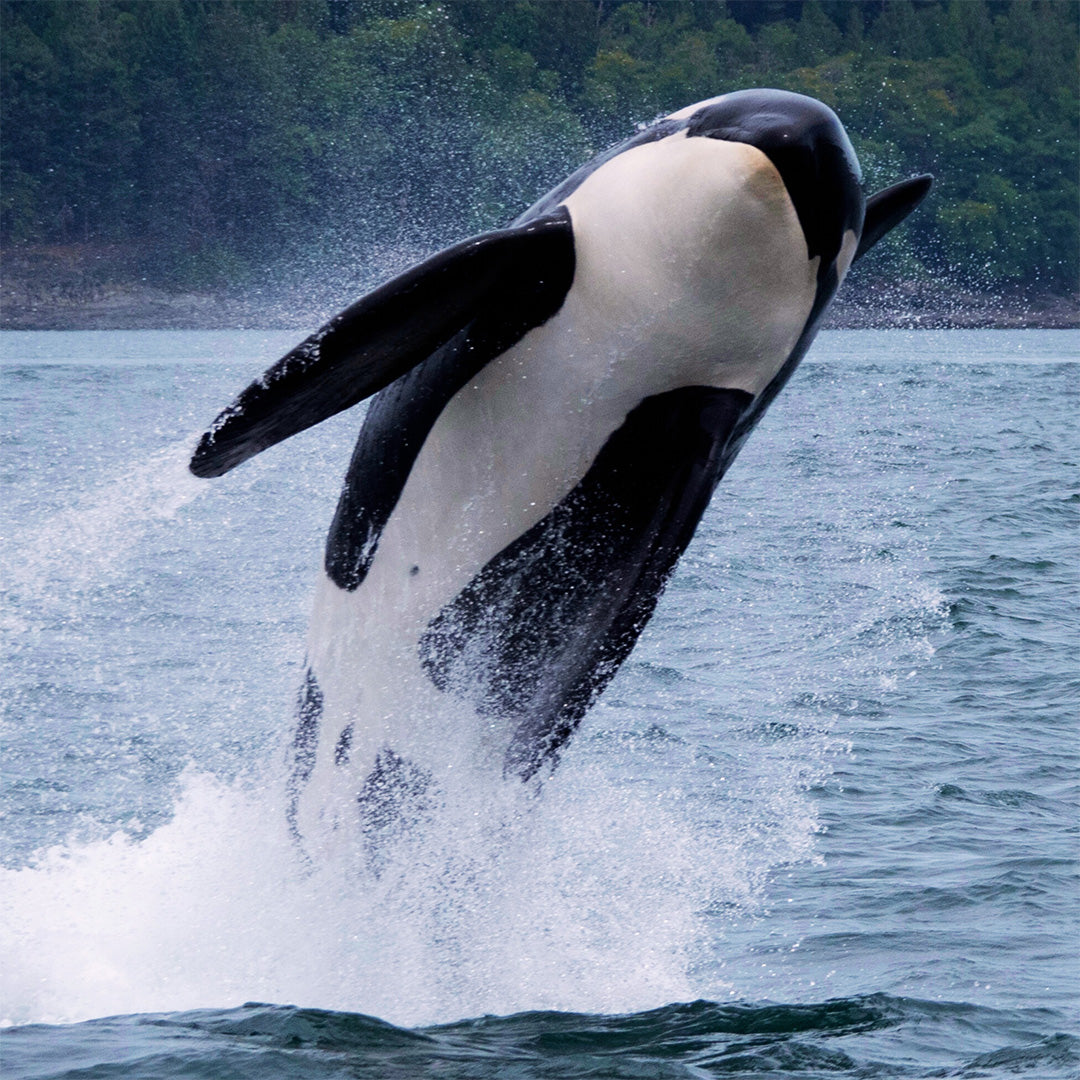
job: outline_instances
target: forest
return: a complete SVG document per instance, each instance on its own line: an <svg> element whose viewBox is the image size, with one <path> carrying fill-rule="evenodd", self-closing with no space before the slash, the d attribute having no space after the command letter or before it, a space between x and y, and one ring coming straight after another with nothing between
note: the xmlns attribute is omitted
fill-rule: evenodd
<svg viewBox="0 0 1080 1080"><path fill-rule="evenodd" d="M662 113L732 89L770 85L816 96L836 110L851 135L870 191L917 172L934 172L938 182L926 205L875 260L874 274L893 281L947 279L961 287L1073 294L1080 274L1078 4L1072 0L683 0L441 0L1 0L0 16L0 240L7 265L34 252L91 252L98 271L176 290L242 289L260 281L314 282L347 294L423 252L508 221L584 160Z"/></svg>

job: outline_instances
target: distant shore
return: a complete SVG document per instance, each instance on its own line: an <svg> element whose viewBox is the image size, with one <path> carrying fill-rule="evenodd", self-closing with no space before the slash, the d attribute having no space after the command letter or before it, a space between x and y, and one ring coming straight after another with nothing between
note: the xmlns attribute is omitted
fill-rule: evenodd
<svg viewBox="0 0 1080 1080"><path fill-rule="evenodd" d="M138 282L95 278L71 260L29 260L7 253L0 276L0 329L17 330L262 329L313 329L356 298L364 289L318 291L309 281L303 290L268 286L245 291L171 291ZM964 289L949 283L852 281L831 306L824 327L834 329L937 328L1080 328L1080 297L1048 294L1005 295Z"/></svg>

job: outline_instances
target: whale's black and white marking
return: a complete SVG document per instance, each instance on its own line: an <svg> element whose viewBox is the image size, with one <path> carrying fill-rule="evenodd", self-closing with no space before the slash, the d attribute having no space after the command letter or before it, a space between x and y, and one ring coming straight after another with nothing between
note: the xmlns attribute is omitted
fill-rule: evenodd
<svg viewBox="0 0 1080 1080"><path fill-rule="evenodd" d="M364 297L283 358L218 417L191 459L196 476L217 476L287 437L372 396L331 529L312 620L295 743L293 826L305 833L334 804L336 819L354 812L361 828L378 828L381 815L421 791L460 751L458 735L437 729L440 705L450 701L473 718L477 747L524 780L555 763L560 748L630 652L721 478L755 424L801 360L847 268L922 201L932 181L924 175L865 199L856 156L836 115L816 100L776 90L726 94L671 114L583 167L504 230L488 233L444 251Z"/></svg>

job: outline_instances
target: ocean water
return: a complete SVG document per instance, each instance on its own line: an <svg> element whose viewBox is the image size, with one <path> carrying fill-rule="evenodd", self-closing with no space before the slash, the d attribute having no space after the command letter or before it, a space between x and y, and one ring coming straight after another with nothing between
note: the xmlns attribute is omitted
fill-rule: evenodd
<svg viewBox="0 0 1080 1080"><path fill-rule="evenodd" d="M722 483L650 626L536 798L526 798L494 777L438 819L376 882L337 865L304 866L284 825L284 746L301 673L307 606L360 411L336 417L209 484L185 472L194 438L236 390L301 335L240 332L8 333L0 335L3 694L0 1064L4 1077L1074 1077L1080 1075L1078 845L1080 334L1066 331L825 332Z"/></svg>

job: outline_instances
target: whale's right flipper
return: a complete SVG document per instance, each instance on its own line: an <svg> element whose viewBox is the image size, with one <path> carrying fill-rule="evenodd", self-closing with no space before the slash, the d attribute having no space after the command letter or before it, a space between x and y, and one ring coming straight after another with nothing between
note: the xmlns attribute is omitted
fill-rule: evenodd
<svg viewBox="0 0 1080 1080"><path fill-rule="evenodd" d="M564 209L522 225L477 236L438 254L363 297L282 358L221 413L201 439L189 467L199 477L220 476L257 453L356 404L392 383L480 318L486 323L486 336L503 350L558 311L574 277L574 242L568 213Z"/></svg>
<svg viewBox="0 0 1080 1080"><path fill-rule="evenodd" d="M554 764L559 749L630 652L703 513L718 481L738 450L731 437L753 399L747 391L690 386L645 399L608 440L584 478L548 515L496 556L429 624L420 644L420 660L437 687L470 701L480 713L508 721L513 732L504 771L527 779L546 763Z"/></svg>

